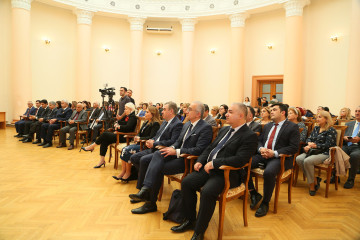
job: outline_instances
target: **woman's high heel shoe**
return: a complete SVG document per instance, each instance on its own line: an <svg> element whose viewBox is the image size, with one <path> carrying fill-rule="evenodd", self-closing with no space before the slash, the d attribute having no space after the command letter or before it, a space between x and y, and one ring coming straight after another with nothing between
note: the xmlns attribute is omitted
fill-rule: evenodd
<svg viewBox="0 0 360 240"><path fill-rule="evenodd" d="M129 182L128 178L126 179L120 178L121 182L124 183L128 183Z"/></svg>
<svg viewBox="0 0 360 240"><path fill-rule="evenodd" d="M89 151L93 152L94 149L88 150L84 147L81 147L81 149L85 151Z"/></svg>
<svg viewBox="0 0 360 240"><path fill-rule="evenodd" d="M105 168L105 162L99 165L93 167L96 168L101 168L103 164Z"/></svg>
<svg viewBox="0 0 360 240"><path fill-rule="evenodd" d="M117 180L121 180L123 178L119 178L116 176L112 176L113 178Z"/></svg>

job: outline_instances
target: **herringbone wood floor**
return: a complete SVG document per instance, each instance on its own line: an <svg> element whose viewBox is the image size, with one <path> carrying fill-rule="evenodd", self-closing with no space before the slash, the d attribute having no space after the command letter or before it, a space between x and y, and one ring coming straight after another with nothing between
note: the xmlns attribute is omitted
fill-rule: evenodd
<svg viewBox="0 0 360 240"><path fill-rule="evenodd" d="M148 240L169 239L190 239L193 233L175 234L169 230L174 223L162 220L162 213L167 210L172 190L180 187L177 183L165 184L163 199L158 205L158 212L144 215L134 215L129 211L138 205L129 204L128 194L138 192L135 188L135 181L125 184L118 183L111 176L118 173L110 163L105 168L93 169L99 158L98 151L91 153L72 150L51 148L45 149L36 146L30 143L24 144L12 137L15 133L14 128L9 128L0 131L0 174L1 178L0 189L0 239L33 240L47 239L62 240L97 239L101 240L120 239L144 239ZM270 211L267 216L259 219L254 217L254 212L248 208L249 227L243 227L242 210L242 200L235 200L227 204L224 228L224 239L360 239L360 183L358 177L355 188L350 190L344 190L341 183L338 192L331 186L329 198L324 198L324 183L315 197L310 197L305 183L300 178L297 187L293 188L292 204L287 204L287 185L283 184L281 189L278 214L272 214L273 202L271 202ZM215 212L205 236L206 239L216 239L218 222L218 207ZM346 178L341 178L342 184Z"/></svg>

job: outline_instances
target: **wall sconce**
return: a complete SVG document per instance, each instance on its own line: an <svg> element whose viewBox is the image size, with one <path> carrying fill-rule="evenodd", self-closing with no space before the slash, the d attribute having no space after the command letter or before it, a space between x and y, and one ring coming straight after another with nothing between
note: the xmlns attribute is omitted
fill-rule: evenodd
<svg viewBox="0 0 360 240"><path fill-rule="evenodd" d="M334 35L330 37L332 41L337 42L338 40L338 36L336 35Z"/></svg>
<svg viewBox="0 0 360 240"><path fill-rule="evenodd" d="M157 56L158 56L162 55L162 51L160 50L156 50L156 52L155 52Z"/></svg>
<svg viewBox="0 0 360 240"><path fill-rule="evenodd" d="M104 51L107 53L111 50L110 49L108 46L103 46Z"/></svg>
<svg viewBox="0 0 360 240"><path fill-rule="evenodd" d="M267 44L266 46L270 51L273 47L273 44L271 43Z"/></svg>
<svg viewBox="0 0 360 240"><path fill-rule="evenodd" d="M48 45L52 42L51 41L50 39L44 39L45 44Z"/></svg>
<svg viewBox="0 0 360 240"><path fill-rule="evenodd" d="M211 54L215 54L217 49L215 48L211 48L210 51Z"/></svg>

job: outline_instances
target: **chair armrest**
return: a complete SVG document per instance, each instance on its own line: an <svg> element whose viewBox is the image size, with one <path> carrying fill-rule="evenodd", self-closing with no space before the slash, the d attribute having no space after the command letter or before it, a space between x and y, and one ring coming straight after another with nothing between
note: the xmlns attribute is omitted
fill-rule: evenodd
<svg viewBox="0 0 360 240"><path fill-rule="evenodd" d="M134 135L124 135L125 138L134 138L136 136Z"/></svg>
<svg viewBox="0 0 360 240"><path fill-rule="evenodd" d="M180 157L185 158L189 157L190 156L192 155L188 154L183 153L185 154L180 154Z"/></svg>
<svg viewBox="0 0 360 240"><path fill-rule="evenodd" d="M279 173L280 177L285 171L285 160L287 157L291 157L293 156L294 158L294 155L282 154L279 155L281 164L281 169Z"/></svg>
<svg viewBox="0 0 360 240"><path fill-rule="evenodd" d="M224 170L238 170L242 168L237 168L225 165L223 165L219 167L219 169Z"/></svg>
<svg viewBox="0 0 360 240"><path fill-rule="evenodd" d="M159 145L155 147L157 148L155 149L159 149L160 150L166 148L166 146Z"/></svg>

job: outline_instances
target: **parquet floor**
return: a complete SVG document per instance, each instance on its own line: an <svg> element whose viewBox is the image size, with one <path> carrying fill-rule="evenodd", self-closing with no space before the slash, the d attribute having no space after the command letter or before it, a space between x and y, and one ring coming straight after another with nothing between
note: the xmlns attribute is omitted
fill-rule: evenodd
<svg viewBox="0 0 360 240"><path fill-rule="evenodd" d="M162 213L167 210L172 190L181 187L176 183L166 184L164 189L163 200L158 203L158 212L144 215L134 215L129 211L137 206L129 203L128 194L137 192L135 188L135 181L125 184L118 183L111 177L119 172L114 170L112 164L107 164L106 168L92 169L99 159L98 151L91 153L72 150L51 148L45 149L35 146L30 143L24 144L12 137L16 133L14 128L9 127L5 130L0 130L0 240L39 240L43 239L62 240L78 240L87 239L91 240L130 239L158 240L163 239L190 239L193 233L175 234L169 230L174 223L162 220ZM353 190L344 190L342 186L345 179L341 178L342 183L337 192L331 187L328 199L324 198L324 183L315 197L310 197L305 183L300 178L297 187L293 188L292 204L287 204L287 185L283 184L281 189L278 214L269 213L266 217L258 219L254 217L254 212L249 209L248 216L249 227L243 227L242 210L242 200L235 200L227 204L223 239L360 239L360 175ZM217 239L218 209L217 207L205 236L206 239ZM269 209L273 210L273 201Z"/></svg>

